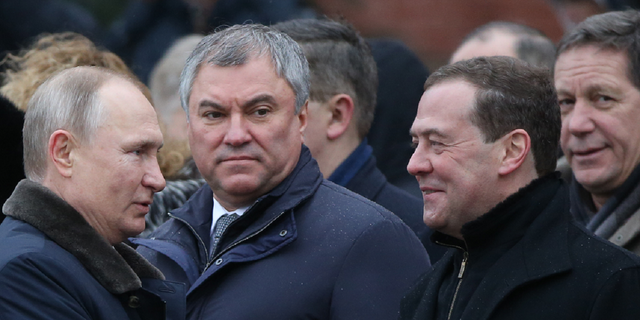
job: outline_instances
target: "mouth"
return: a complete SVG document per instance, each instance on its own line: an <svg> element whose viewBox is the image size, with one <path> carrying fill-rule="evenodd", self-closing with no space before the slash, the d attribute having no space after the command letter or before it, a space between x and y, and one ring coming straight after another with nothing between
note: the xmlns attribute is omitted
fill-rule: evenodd
<svg viewBox="0 0 640 320"><path fill-rule="evenodd" d="M240 161L248 161L257 160L253 157L247 156L235 156L231 157L223 158L221 162Z"/></svg>
<svg viewBox="0 0 640 320"><path fill-rule="evenodd" d="M134 202L134 205L138 208L140 212L148 213L150 209L150 205L152 204L152 201L143 201L139 202Z"/></svg>
<svg viewBox="0 0 640 320"><path fill-rule="evenodd" d="M426 196L427 196L434 193L441 192L443 191L441 190L435 189L428 187L421 187L420 190L421 190L423 195Z"/></svg>
<svg viewBox="0 0 640 320"><path fill-rule="evenodd" d="M597 154L602 151L607 147L601 147L597 148L587 148L583 149L571 150L571 153L573 157L582 158L586 158L597 155Z"/></svg>

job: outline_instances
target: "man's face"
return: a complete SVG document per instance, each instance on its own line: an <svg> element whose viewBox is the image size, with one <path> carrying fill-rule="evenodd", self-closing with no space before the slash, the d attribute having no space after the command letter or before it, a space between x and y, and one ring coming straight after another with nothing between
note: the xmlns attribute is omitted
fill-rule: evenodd
<svg viewBox="0 0 640 320"><path fill-rule="evenodd" d="M477 218L488 211L499 201L492 192L492 186L498 177L499 152L496 143L484 144L480 130L468 120L474 103L476 89L465 81L459 80L451 80L433 86L424 93L419 103L417 115L411 129L413 143L416 147L407 168L409 172L417 178L424 199L424 223L433 229L455 237L461 238L460 232L462 225Z"/></svg>
<svg viewBox="0 0 640 320"><path fill-rule="evenodd" d="M163 142L155 111L143 94L133 85L121 79L111 79L98 90L99 97L104 104L106 115L104 121L94 134L91 143L79 144L75 158L71 183L75 189L73 193L74 200L72 205L83 215L92 226L112 244L120 242L143 231L145 227L145 216L148 212L154 193L164 189L165 181L158 166L156 155Z"/></svg>
<svg viewBox="0 0 640 320"><path fill-rule="evenodd" d="M293 91L285 80L277 76L269 58L261 57L252 59L244 65L225 67L203 64L194 82L189 101L189 124L188 133L192 154L198 168L212 189L217 200L228 210L248 205L272 189L289 175L297 163L303 140L302 132L306 123L306 107L295 115L295 96Z"/></svg>
<svg viewBox="0 0 640 320"><path fill-rule="evenodd" d="M583 46L564 52L558 57L555 67L555 81L562 117L561 146L578 182L593 194L597 205L601 206L627 178L640 161L640 144L637 139L640 135L640 91L630 82L627 71L628 60L624 52L600 49L594 46Z"/></svg>

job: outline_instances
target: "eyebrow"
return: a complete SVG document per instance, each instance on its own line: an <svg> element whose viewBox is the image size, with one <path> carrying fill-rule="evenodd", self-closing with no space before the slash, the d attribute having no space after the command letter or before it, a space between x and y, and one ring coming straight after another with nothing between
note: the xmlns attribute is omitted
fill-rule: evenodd
<svg viewBox="0 0 640 320"><path fill-rule="evenodd" d="M257 104L265 102L270 104L277 105L276 99L272 95L268 94L261 94L249 100L242 104L241 109L245 109ZM221 105L217 103L210 100L204 100L199 103L199 108L206 107L210 107L216 109L224 110L226 108Z"/></svg>
<svg viewBox="0 0 640 320"><path fill-rule="evenodd" d="M430 129L421 130L417 132L413 130L410 130L410 134L412 137L423 136L427 136L434 135L442 138L446 138L449 136L441 131L435 128L428 128Z"/></svg>
<svg viewBox="0 0 640 320"><path fill-rule="evenodd" d="M208 100L204 100L200 102L198 106L199 108L206 107L211 107L215 109L223 109L225 108L221 105L212 101Z"/></svg>
<svg viewBox="0 0 640 320"><path fill-rule="evenodd" d="M242 106L243 109L250 107L257 104L265 102L271 104L276 105L277 103L275 99L272 95L268 94L261 94L244 103Z"/></svg>
<svg viewBox="0 0 640 320"><path fill-rule="evenodd" d="M162 142L158 145L157 141L146 139L144 140L136 141L130 143L129 145L131 148L140 149L156 148L156 146L158 150L162 148L164 146L164 142Z"/></svg>

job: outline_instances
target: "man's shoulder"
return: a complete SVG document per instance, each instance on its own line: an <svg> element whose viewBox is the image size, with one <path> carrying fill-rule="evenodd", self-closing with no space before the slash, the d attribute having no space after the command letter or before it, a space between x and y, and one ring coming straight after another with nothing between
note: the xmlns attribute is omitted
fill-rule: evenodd
<svg viewBox="0 0 640 320"><path fill-rule="evenodd" d="M16 265L25 264L40 265L43 267L53 267L56 265L66 265L60 270L71 270L73 265L80 267L82 266L73 255L58 245L34 227L22 221L7 217L0 228L0 270L2 270L8 265Z"/></svg>
<svg viewBox="0 0 640 320"><path fill-rule="evenodd" d="M324 180L312 197L316 201L334 204L336 209L345 209L349 210L358 209L358 214L368 215L371 218L386 219L390 216L393 216L390 211L385 208L381 205L361 195L341 186L327 180Z"/></svg>
<svg viewBox="0 0 640 320"><path fill-rule="evenodd" d="M373 200L393 212L402 211L420 212L420 217L423 210L423 201L419 198L395 186L388 182L387 181L377 197Z"/></svg>
<svg viewBox="0 0 640 320"><path fill-rule="evenodd" d="M313 229L318 229L320 225L338 225L340 229L348 230L352 233L359 233L369 229L376 230L384 224L387 228L394 227L406 229L406 231L413 234L413 232L402 222L400 218L382 206L362 196L334 183L324 180L317 190L301 207L308 214L310 212L316 225Z"/></svg>
<svg viewBox="0 0 640 320"><path fill-rule="evenodd" d="M633 253L614 244L607 240L597 236L583 226L572 220L569 228L571 243L572 256L582 263L575 263L581 267L595 269L599 272L613 272L623 269L636 269L640 272L640 257Z"/></svg>

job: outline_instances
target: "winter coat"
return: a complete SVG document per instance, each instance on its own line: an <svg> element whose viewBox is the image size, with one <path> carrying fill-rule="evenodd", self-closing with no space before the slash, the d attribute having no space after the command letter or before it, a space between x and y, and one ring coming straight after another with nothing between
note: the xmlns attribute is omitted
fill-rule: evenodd
<svg viewBox="0 0 640 320"><path fill-rule="evenodd" d="M0 319L49 319L54 320L89 319L94 320L151 319L184 319L185 305L185 286L180 283L164 281L161 273L127 245L122 243L112 246L90 226L76 210L50 190L35 182L23 179L2 208L6 218L0 226Z"/></svg>
<svg viewBox="0 0 640 320"><path fill-rule="evenodd" d="M597 237L570 218L569 211L570 203L568 189L556 174L536 180L508 198L482 217L463 226L462 232L465 242L436 232L433 238L437 242L454 247L434 267L432 272L422 277L403 300L401 319L506 319L573 319L640 319L640 305L636 302L640 294L640 259L633 254Z"/></svg>
<svg viewBox="0 0 640 320"><path fill-rule="evenodd" d="M206 184L181 208L172 212L171 219L152 234L150 239L133 239L142 255L164 272L168 279L185 282L190 286L187 296L187 319L397 319L401 296L415 279L429 268L428 258L424 249L412 231L394 215L382 207L323 178L307 148L303 147L299 161L292 173L270 192L259 199L239 218L232 223L223 235L216 252L210 255L209 248L213 200L212 190Z"/></svg>

